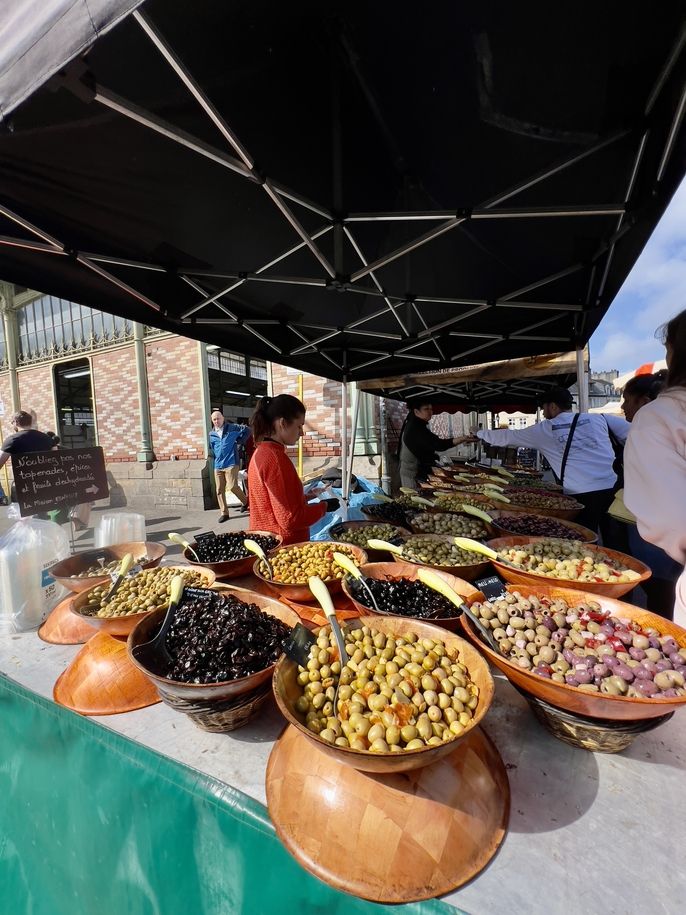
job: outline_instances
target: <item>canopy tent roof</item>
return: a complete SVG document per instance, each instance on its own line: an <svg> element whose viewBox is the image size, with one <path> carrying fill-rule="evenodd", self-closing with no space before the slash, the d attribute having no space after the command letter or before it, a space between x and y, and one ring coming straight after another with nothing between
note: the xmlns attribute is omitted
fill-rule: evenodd
<svg viewBox="0 0 686 915"><path fill-rule="evenodd" d="M364 391L398 400L407 401L417 397L425 397L433 402L435 412L535 412L541 394L552 387L569 387L577 378L576 352L570 352L498 361L429 373L424 372L364 381L361 386ZM584 353L584 369L588 369L588 349Z"/></svg>
<svg viewBox="0 0 686 915"><path fill-rule="evenodd" d="M667 369L667 364L665 359L653 362L645 363L636 369L618 376L613 382L615 389L619 391L623 390L629 380L636 376L655 373L659 371Z"/></svg>
<svg viewBox="0 0 686 915"><path fill-rule="evenodd" d="M291 5L264 0L226 4L207 0L150 0L128 16L133 0L3 0L0 20L0 277L160 327L329 377L362 380L390 372L468 365L477 353L499 360L585 344L614 297L683 176L686 147L686 45L682 3L665 0L657 17L647 0L562 4L443 4L418 15L416 3L351 0Z"/></svg>

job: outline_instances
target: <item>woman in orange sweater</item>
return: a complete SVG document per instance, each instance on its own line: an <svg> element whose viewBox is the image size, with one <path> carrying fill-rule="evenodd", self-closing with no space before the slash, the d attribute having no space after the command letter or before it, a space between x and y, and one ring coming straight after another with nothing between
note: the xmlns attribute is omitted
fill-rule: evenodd
<svg viewBox="0 0 686 915"><path fill-rule="evenodd" d="M253 437L257 445L250 461L248 473L248 488L250 495L250 527L254 530L272 531L282 536L284 545L309 540L309 528L323 517L325 513L338 507L339 501L335 498L308 505L302 485L294 466L286 454L285 447L295 445L303 434L306 409L299 399L290 395L282 394L275 397L261 397L251 419Z"/></svg>

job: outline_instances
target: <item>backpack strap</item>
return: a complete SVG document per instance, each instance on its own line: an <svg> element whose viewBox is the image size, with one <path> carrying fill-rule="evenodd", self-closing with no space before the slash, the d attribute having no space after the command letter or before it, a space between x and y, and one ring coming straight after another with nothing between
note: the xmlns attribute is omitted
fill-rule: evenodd
<svg viewBox="0 0 686 915"><path fill-rule="evenodd" d="M575 430L581 414L577 412L572 420L568 437L563 455L560 474L560 485L564 487L564 479L566 466Z"/></svg>

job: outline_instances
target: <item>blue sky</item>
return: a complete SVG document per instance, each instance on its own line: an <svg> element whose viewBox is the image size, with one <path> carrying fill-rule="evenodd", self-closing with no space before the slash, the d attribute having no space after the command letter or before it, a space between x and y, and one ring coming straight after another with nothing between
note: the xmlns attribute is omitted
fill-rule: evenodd
<svg viewBox="0 0 686 915"><path fill-rule="evenodd" d="M643 363L664 358L664 348L655 338L654 333L659 326L686 307L686 179L676 193L664 215L606 315L590 341L591 366L593 371L617 369L622 373L636 368Z"/></svg>

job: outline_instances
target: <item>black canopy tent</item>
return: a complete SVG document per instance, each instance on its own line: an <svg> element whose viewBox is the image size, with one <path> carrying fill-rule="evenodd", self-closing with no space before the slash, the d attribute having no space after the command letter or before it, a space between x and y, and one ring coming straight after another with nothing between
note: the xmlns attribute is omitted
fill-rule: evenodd
<svg viewBox="0 0 686 915"><path fill-rule="evenodd" d="M478 354L495 360L583 346L604 314L684 174L686 46L682 4L665 0L658 16L645 0L599 4L440 4L420 13L413 2L299 3L149 0L133 13L134 0L5 0L0 13L0 277L147 323L330 377L360 382L379 375L470 364Z"/></svg>

